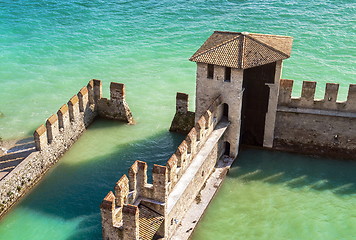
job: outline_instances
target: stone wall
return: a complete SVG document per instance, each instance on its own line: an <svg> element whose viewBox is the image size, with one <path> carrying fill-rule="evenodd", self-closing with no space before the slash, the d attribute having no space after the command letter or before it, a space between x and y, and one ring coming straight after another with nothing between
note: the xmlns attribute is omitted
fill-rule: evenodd
<svg viewBox="0 0 356 240"><path fill-rule="evenodd" d="M175 115L171 124L170 131L175 132L177 132L187 134L194 125L195 121L195 113L188 110L188 105L189 101L188 94L178 92L176 96L176 111Z"/></svg>
<svg viewBox="0 0 356 240"><path fill-rule="evenodd" d="M294 151L302 153L323 155L331 157L337 157L355 159L356 149L356 84L350 84L347 100L344 102L338 102L337 99L339 85L332 83L326 84L325 94L323 99L314 99L316 82L303 82L301 97L293 98L291 96L293 84L293 80L285 80L281 80L276 121L274 144L274 148L281 150Z"/></svg>
<svg viewBox="0 0 356 240"><path fill-rule="evenodd" d="M81 135L86 128L93 122L99 111L100 107L98 103L101 99L102 91L102 82L99 80L92 80L84 87L65 104L54 114L47 119L46 122L35 130L34 135L35 146L37 151L33 152L0 181L0 217L6 213L14 203L42 178L42 177L74 143ZM116 114L120 115L120 120L125 122L132 123L132 118L131 113L122 95L121 102L126 106L122 107L116 102L116 98L109 100L104 100L109 103L115 102L117 109L112 108L110 114ZM101 116L111 118L111 115L100 114ZM122 112L125 107L126 119ZM117 85L115 82L111 85Z"/></svg>
<svg viewBox="0 0 356 240"><path fill-rule="evenodd" d="M241 116L240 112L241 112L243 92L243 80L244 70L242 69L231 68L231 78L229 81L225 81L225 67L216 65L213 66L214 70L213 78L208 78L207 74L208 64L202 63L197 63L196 84L196 100L195 121L197 122L202 115L211 104L213 100L220 96L222 103L226 105L228 118L230 125L225 135L224 134L225 141L229 142L231 146L230 152L231 157L236 157L238 153L240 134Z"/></svg>
<svg viewBox="0 0 356 240"><path fill-rule="evenodd" d="M134 123L131 112L127 103L126 104L125 95L125 85L120 83L113 83L113 81L110 85L110 100L109 100L105 98L100 98L98 101L98 113L100 117L101 117L122 121L127 122L131 124L133 124Z"/></svg>
<svg viewBox="0 0 356 240"><path fill-rule="evenodd" d="M102 225L103 239L107 240L130 239L139 239L139 235L144 233L145 230L140 228L140 207L142 204L149 207L153 211L161 215L164 219L156 232L156 236L169 238L174 232L184 214L203 186L206 180L212 172L217 161L222 152L222 142L216 142L209 147L209 151L203 154L200 151L215 128L222 118L222 106L220 96L208 108L178 147L175 153L170 157L165 166L154 165L152 173L153 183L151 184L147 183L147 163L140 161L136 161L130 168L128 172L128 178L125 174L116 184L113 191L109 192L102 202L101 207ZM186 183L185 173L191 177L190 181ZM191 174L192 164L195 164L194 168L195 170L192 176ZM204 159L195 160L203 155Z"/></svg>

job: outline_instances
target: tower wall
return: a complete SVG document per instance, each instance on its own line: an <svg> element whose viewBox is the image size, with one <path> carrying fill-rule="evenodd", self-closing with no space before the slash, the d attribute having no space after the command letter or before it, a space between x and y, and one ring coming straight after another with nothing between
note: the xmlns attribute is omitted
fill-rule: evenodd
<svg viewBox="0 0 356 240"><path fill-rule="evenodd" d="M280 84L280 80L282 72L282 62L281 60L276 62L275 76L273 85L270 83L266 85L269 87L269 93L268 112L266 113L265 126L264 135L263 146L266 147L271 148L273 147L274 133L275 127L276 117L278 102L279 90Z"/></svg>
<svg viewBox="0 0 356 240"><path fill-rule="evenodd" d="M238 153L239 140L240 136L241 114L242 101L243 91L242 87L243 81L243 70L232 68L231 71L231 81L225 81L225 67L214 65L214 73L213 78L208 78L207 72L208 64L202 63L197 63L196 88L196 102L195 121L197 122L209 107L214 99L220 96L222 103L226 103L228 106L228 120L231 122L225 134L225 141L229 142L231 146L230 153L231 157L236 157Z"/></svg>

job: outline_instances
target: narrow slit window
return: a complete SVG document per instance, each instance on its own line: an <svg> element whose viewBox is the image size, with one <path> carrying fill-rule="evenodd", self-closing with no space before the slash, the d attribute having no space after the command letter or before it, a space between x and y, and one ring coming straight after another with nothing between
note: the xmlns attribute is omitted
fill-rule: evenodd
<svg viewBox="0 0 356 240"><path fill-rule="evenodd" d="M214 73L214 65L212 64L208 64L207 71L207 78L212 79L213 79Z"/></svg>
<svg viewBox="0 0 356 240"><path fill-rule="evenodd" d="M224 81L227 82L231 82L231 67L225 67L225 76Z"/></svg>

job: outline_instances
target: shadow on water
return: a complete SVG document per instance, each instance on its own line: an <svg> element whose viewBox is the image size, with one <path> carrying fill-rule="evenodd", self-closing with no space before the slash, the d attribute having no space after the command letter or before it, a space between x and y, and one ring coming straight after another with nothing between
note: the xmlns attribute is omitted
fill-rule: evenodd
<svg viewBox="0 0 356 240"><path fill-rule="evenodd" d="M260 181L272 184L282 184L288 187L298 189L304 188L317 191L330 191L338 195L349 195L356 194L356 161L343 161L335 159L320 158L302 155L253 149L248 149L242 151L234 163L233 167L229 173L229 177L237 178L243 181Z"/></svg>
<svg viewBox="0 0 356 240"><path fill-rule="evenodd" d="M183 139L182 135L171 133L167 131L141 141L117 146L118 150L106 155L90 159L84 163L72 165L68 164L59 164L40 184L27 198L22 201L19 207L28 208L35 211L67 220L83 217L84 219L80 224L74 236L66 239L101 239L101 223L99 206L102 200L111 189L112 191L116 182L123 174L127 174L129 167L137 160L145 161L149 164L148 174L149 182L151 182L151 170L154 163L164 165L170 156ZM103 126L106 124L96 124L93 129Z"/></svg>

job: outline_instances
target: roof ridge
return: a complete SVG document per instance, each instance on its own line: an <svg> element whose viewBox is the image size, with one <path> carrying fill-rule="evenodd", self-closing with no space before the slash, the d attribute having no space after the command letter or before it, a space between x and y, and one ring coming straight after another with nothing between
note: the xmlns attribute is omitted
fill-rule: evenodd
<svg viewBox="0 0 356 240"><path fill-rule="evenodd" d="M284 56L288 58L289 56L289 55L269 45L261 41L254 38L252 37L254 36L247 35L245 36L252 40L270 49L271 50L283 55Z"/></svg>
<svg viewBox="0 0 356 240"><path fill-rule="evenodd" d="M188 60L192 61L192 59L200 56L206 53L216 49L222 46L227 44L228 43L233 41L240 37L242 35L240 32L240 34L236 36L231 39L224 42L213 47L203 51L200 53L196 55L194 55Z"/></svg>
<svg viewBox="0 0 356 240"><path fill-rule="evenodd" d="M268 37L272 37L276 38L274 37L281 38L292 38L293 40L293 37L289 36L278 35L270 34L253 33L249 33L250 37L251 35L254 36L252 35L264 36Z"/></svg>
<svg viewBox="0 0 356 240"><path fill-rule="evenodd" d="M245 47L245 36L246 36L245 34L241 34L239 37L241 38L239 43L238 52L239 50L238 57L238 62L237 64L238 68L242 69L243 63L244 62L243 59L243 55Z"/></svg>

